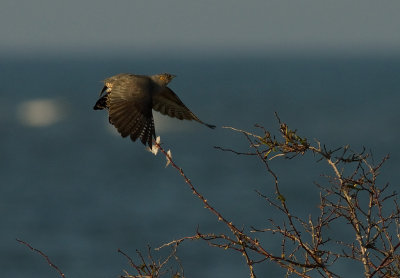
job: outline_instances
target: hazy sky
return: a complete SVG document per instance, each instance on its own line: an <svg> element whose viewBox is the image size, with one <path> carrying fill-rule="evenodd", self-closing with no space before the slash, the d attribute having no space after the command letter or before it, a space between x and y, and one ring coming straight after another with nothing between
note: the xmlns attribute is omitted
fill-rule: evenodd
<svg viewBox="0 0 400 278"><path fill-rule="evenodd" d="M195 1L183 0L162 1L140 0L125 0L121 1L101 0L0 0L0 50L3 55L10 52L19 53L53 52L58 53L127 50L136 51L145 50L196 51L217 52L225 51L306 50L342 50L355 52L364 50L385 51L400 51L400 1L354 0L336 0L332 1L316 0L278 0L274 1L200 0Z"/></svg>

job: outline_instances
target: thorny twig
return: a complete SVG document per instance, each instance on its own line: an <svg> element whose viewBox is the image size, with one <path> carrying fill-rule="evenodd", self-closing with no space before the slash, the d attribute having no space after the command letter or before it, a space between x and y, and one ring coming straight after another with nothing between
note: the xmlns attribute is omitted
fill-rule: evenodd
<svg viewBox="0 0 400 278"><path fill-rule="evenodd" d="M41 255L47 262L50 266L58 272L60 276L64 278L66 277L62 271L53 263L47 255L40 250L33 247L28 243L22 240L18 239L15 240L22 244L26 246L33 251Z"/></svg>
<svg viewBox="0 0 400 278"><path fill-rule="evenodd" d="M173 257L178 264L181 270L174 272L173 277L184 277L184 273L183 268L179 259L176 254L178 245L178 242L171 246L172 247L171 252L162 260L156 261L151 254L151 249L149 245L147 253L147 260L140 251L136 250L137 255L140 260L140 264L135 263L133 259L128 255L124 252L118 248L118 252L120 253L128 259L130 265L136 270L137 274L135 275L130 274L125 269L125 275L119 276L122 278L158 278L165 274L169 272L169 270L165 269L168 262L169 262Z"/></svg>
<svg viewBox="0 0 400 278"><path fill-rule="evenodd" d="M250 271L250 277L256 277L253 265L267 259L274 261L282 267L287 269L291 272L303 277L309 277L306 273L307 271L297 269L297 267L305 269L313 269L321 267L321 262L315 259L316 263L306 262L302 263L292 259L273 255L264 248L258 240L250 236L243 231L237 228L232 222L228 220L208 202L206 198L196 189L190 180L185 174L182 168L178 166L167 151L165 151L159 142L154 142L156 146L166 157L174 169L178 170L178 171L190 188L193 193L202 201L205 207L217 216L218 220L223 222L231 231L235 237L235 241L226 235L217 235L213 234L206 236L198 233L199 238L206 240L211 240L222 239L227 241L227 244L219 244L211 243L211 245L226 249L229 248L241 252L245 259ZM250 258L248 250L253 251L265 257L264 259L256 261ZM335 275L325 268L325 272L328 273L328 277L334 277ZM245 136L252 135L252 133L244 132ZM182 242L185 238L174 241L175 242ZM187 239L195 239L195 237L190 237ZM261 156L260 151L256 155ZM303 248L307 248L305 244L303 244ZM280 188L276 187L278 193ZM274 176L275 174L271 171Z"/></svg>
<svg viewBox="0 0 400 278"><path fill-rule="evenodd" d="M317 146L312 146L307 139L297 135L297 131L290 130L276 115L280 126L280 133L283 140L278 139L260 126L255 125L265 133L262 137L249 132L230 127L224 127L243 134L255 152L239 152L226 148L217 147L218 149L231 152L240 155L256 154L274 179L276 198L281 202L277 203L258 191L259 195L284 214L290 227L280 226L271 220L271 224L275 228L259 229L252 228L254 232L266 232L279 233L283 236L282 247L282 254L286 252L287 240L297 243L297 246L292 253L288 253L285 257L296 258L301 257L314 260L318 266L317 270L322 276L321 269L329 277L337 275L328 270L328 266L334 263L340 258L344 258L362 262L365 277L371 277L378 273L387 277L396 277L400 275L400 256L394 253L400 244L393 244L396 238L389 231L389 227L397 226L400 213L395 199L397 209L388 215L383 215L383 203L398 196L395 192L384 197L383 192L388 188L387 184L380 187L376 184L379 170L388 157L383 158L381 162L373 167L367 160L370 155L365 153L365 148L359 153L351 152L348 146L331 150L317 142ZM269 161L278 157L291 158L310 152L320 156L320 160L325 160L334 172L334 177L328 177L331 183L331 188L318 185L325 194L320 196L320 215L315 223L311 218L307 221L295 216L290 212L285 197L280 193L278 178L269 165ZM340 253L321 249L331 240L323 238L323 230L339 219L344 219L350 223L354 234L356 243L349 244L343 243L351 252ZM366 192L369 200L366 207L361 206L361 192ZM343 166L356 165L351 175L344 175ZM311 234L311 240L304 241L304 232ZM299 230L295 222L300 224L304 231ZM294 257L300 251L305 252L300 256ZM397 242L400 238L399 232L397 230ZM380 246L376 243L380 239ZM376 261L379 266L374 266Z"/></svg>
<svg viewBox="0 0 400 278"><path fill-rule="evenodd" d="M128 259L130 264L136 271L138 275L131 275L125 271L124 278L156 278L163 274L163 270L170 259L174 258L181 268L181 274L177 273L173 277L183 277L183 269L176 253L179 244L187 240L206 240L210 246L233 250L242 254L249 269L250 277L256 277L254 265L270 260L288 271L286 276L293 274L303 277L310 277L312 271L316 272L322 277L341 277L329 269L332 265L343 259L360 262L364 269L364 276L370 278L376 276L389 278L400 277L400 225L400 210L396 200L397 193L386 194L389 184L379 186L377 179L380 169L388 156L375 166L370 163L369 154L365 152L365 147L361 152L355 153L347 146L331 150L317 141L315 146L291 129L276 116L279 123L280 138L273 136L263 126L255 125L263 132L261 136L250 132L230 127L223 127L242 134L250 144L251 151L241 152L229 148L215 147L220 150L251 157L257 157L264 165L267 172L274 178L275 200L257 190L257 194L284 215L284 222L269 219L270 227L264 228L251 227L250 233L268 233L281 236L281 254L275 255L270 251L255 237L250 235L244 228L240 229L219 212L198 190L172 158L171 152L163 150L158 137L151 150L155 155L159 149L167 159L167 163L177 170L193 193L211 213L229 229L232 235L211 233L203 234L197 229L196 234L171 241L160 246L156 250L170 246L173 250L164 260L156 262L152 256L149 247L147 259L137 250L141 264L136 264L124 251L117 250ZM317 157L317 161L325 161L333 171L333 176L323 175L328 180L328 186L317 184L319 189L320 213L314 220L311 216L304 219L291 212L285 196L281 193L278 177L270 166L271 161L280 157L290 159L303 155L309 151ZM346 221L353 234L344 241L325 237L325 231L339 220ZM52 267L64 278L64 274L52 263L47 255L23 241L16 240L43 256ZM386 203L393 199L394 209L389 212ZM353 171L345 171L345 166Z"/></svg>

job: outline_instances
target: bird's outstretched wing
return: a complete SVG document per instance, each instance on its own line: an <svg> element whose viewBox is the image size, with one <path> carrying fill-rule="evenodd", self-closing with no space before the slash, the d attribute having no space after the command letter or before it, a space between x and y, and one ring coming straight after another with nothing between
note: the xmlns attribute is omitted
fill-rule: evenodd
<svg viewBox="0 0 400 278"><path fill-rule="evenodd" d="M107 106L109 109L109 122L115 126L123 138L129 136L134 142L139 138L144 145L148 144L151 148L152 144L152 137L156 139L154 123L151 107L151 98L148 92L144 92L139 89L133 84L127 84L126 81L123 83L114 83L110 92L107 97Z"/></svg>
<svg viewBox="0 0 400 278"><path fill-rule="evenodd" d="M158 93L153 96L153 101L152 106L154 110L159 112L162 114L182 120L194 120L211 128L215 128L215 125L211 125L203 122L192 112L188 109L175 93L169 88L165 86L165 89Z"/></svg>

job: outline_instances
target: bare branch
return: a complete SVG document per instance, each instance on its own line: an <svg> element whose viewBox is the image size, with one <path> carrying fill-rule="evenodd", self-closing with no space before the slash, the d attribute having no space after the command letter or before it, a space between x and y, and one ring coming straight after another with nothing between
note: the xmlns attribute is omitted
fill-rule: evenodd
<svg viewBox="0 0 400 278"><path fill-rule="evenodd" d="M58 272L60 276L64 278L66 277L62 271L53 263L47 255L38 249L37 249L33 247L28 243L22 240L18 239L15 240L22 244L26 246L33 251L41 255L46 260L48 264Z"/></svg>

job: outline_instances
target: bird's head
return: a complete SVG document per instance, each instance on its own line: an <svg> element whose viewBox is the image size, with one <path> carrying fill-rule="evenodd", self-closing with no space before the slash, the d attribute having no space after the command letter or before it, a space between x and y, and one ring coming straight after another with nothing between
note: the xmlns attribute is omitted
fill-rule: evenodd
<svg viewBox="0 0 400 278"><path fill-rule="evenodd" d="M177 76L167 73L163 73L161 74L153 75L152 78L155 82L162 86L166 86L167 84L171 82L172 79L176 77Z"/></svg>

